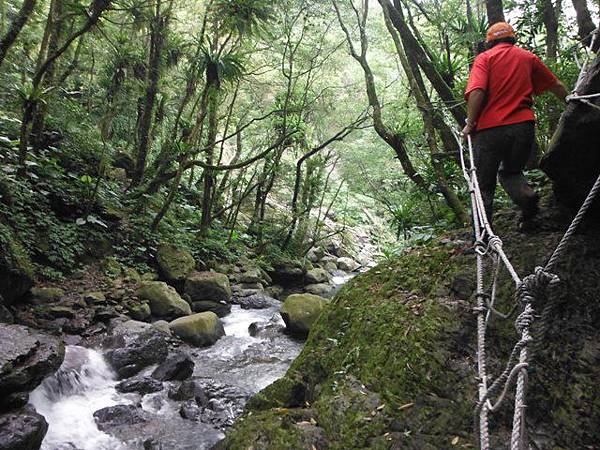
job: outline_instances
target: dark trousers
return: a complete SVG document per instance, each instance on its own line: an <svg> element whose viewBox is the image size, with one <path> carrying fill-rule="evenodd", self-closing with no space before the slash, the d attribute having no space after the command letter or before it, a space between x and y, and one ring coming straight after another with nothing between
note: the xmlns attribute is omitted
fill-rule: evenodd
<svg viewBox="0 0 600 450"><path fill-rule="evenodd" d="M533 121L491 128L476 132L473 136L473 142L478 179L488 219L491 224L493 212L493 202L496 186L497 176L504 189L515 203L521 208L525 217L534 215L537 210L538 196L529 184L522 173L531 155L535 140L535 126Z"/></svg>

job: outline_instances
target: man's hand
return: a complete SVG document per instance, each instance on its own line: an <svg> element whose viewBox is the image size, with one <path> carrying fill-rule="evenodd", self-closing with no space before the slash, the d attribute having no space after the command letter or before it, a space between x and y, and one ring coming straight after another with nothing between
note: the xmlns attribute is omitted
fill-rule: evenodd
<svg viewBox="0 0 600 450"><path fill-rule="evenodd" d="M475 125L472 123L468 121L462 131L462 134L465 138L472 133L475 129Z"/></svg>

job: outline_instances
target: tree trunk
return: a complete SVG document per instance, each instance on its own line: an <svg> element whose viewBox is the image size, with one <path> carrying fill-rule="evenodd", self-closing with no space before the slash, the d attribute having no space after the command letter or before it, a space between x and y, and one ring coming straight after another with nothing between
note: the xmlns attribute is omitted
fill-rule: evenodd
<svg viewBox="0 0 600 450"><path fill-rule="evenodd" d="M490 26L498 22L504 22L505 19L502 0L486 0L486 6L488 21L488 23Z"/></svg>
<svg viewBox="0 0 600 450"><path fill-rule="evenodd" d="M32 93L25 99L23 109L23 116L20 133L19 152L19 175L23 175L26 169L25 167L27 158L29 141L31 130L31 123L39 100L37 99L36 94L44 76L49 67L69 48L73 41L90 30L98 21L103 12L109 7L111 0L93 0L88 8L87 19L83 26L69 37L56 52L52 53L37 69L32 79Z"/></svg>
<svg viewBox="0 0 600 450"><path fill-rule="evenodd" d="M207 80L210 84L207 110L208 121L207 138L206 163L210 165L214 164L214 156L218 126L219 87L218 83L218 79L214 80ZM213 193L215 181L215 174L211 169L205 168L203 175L203 191L202 212L200 229L200 233L203 237L207 233L212 221L212 217Z"/></svg>
<svg viewBox="0 0 600 450"><path fill-rule="evenodd" d="M457 145L453 136L445 136L446 131L444 125L443 117L439 117L427 94L427 90L414 54L407 52L406 39L402 39L402 44L392 25L389 14L389 8L383 5L384 16L386 25L393 40L402 65L416 99L417 105L423 119L425 135L430 154L430 160L436 179L437 188L444 198L447 204L453 211L458 221L462 224L468 223L469 219L464 207L458 196L449 183L444 172L443 163L439 158L440 154L436 133L436 124L441 131L442 140L446 148L454 150Z"/></svg>
<svg viewBox="0 0 600 450"><path fill-rule="evenodd" d="M151 143L151 129L154 106L158 90L158 84L160 76L160 62L164 38L163 34L166 26L167 17L162 16L161 7L161 0L156 0L155 13L151 25L150 48L146 81L146 90L138 128L137 130L138 142L136 166L132 179L132 186L137 186L143 181L145 170L147 157Z"/></svg>
<svg viewBox="0 0 600 450"><path fill-rule="evenodd" d="M554 6L552 0L544 0L542 7L543 19L546 30L546 54L547 60L551 63L555 63L558 55L559 37L559 19L562 5L560 0L556 0L556 6ZM554 103L549 103L546 109L549 125L549 135L552 135L556 128L561 113Z"/></svg>
<svg viewBox="0 0 600 450"><path fill-rule="evenodd" d="M588 46L591 44L592 34L596 28L596 26L593 21L587 4L587 0L572 0L573 5L576 12L576 16L578 27L578 32L580 39L582 39L585 45ZM600 47L600 37L595 40L594 51L598 51Z"/></svg>
<svg viewBox="0 0 600 450"><path fill-rule="evenodd" d="M53 54L58 49L63 32L64 16L63 0L52 0L51 5L49 19L46 26L49 26L48 46L47 50L49 54ZM49 101L47 100L36 108L32 121L31 131L34 150L38 150L43 146L44 140L43 136L48 105ZM45 90L45 87L51 87L54 83L54 79L56 68L56 62L52 62L48 67L40 85L40 90Z"/></svg>
<svg viewBox="0 0 600 450"><path fill-rule="evenodd" d="M15 41L19 34L31 15L38 0L24 0L24 1L19 12L15 18L11 23L5 35L0 39L0 67L8 52L8 51Z"/></svg>
<svg viewBox="0 0 600 450"><path fill-rule="evenodd" d="M466 115L464 108L459 106L456 98L448 85L427 55L423 48L413 34L405 21L400 2L400 0L394 0L393 6L390 0L382 0L379 2L389 8L391 22L398 31L400 35L406 42L407 52L413 54L422 70L440 98L446 105L459 126L461 126L465 123Z"/></svg>

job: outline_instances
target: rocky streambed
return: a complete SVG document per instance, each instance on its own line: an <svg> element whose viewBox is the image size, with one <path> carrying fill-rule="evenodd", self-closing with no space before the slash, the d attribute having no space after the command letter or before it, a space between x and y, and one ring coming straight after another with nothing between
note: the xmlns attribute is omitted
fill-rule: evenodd
<svg viewBox="0 0 600 450"><path fill-rule="evenodd" d="M215 445L243 411L246 400L282 376L299 353L311 324L338 288L352 276L358 265L348 258L331 259L307 270L292 266L276 268L270 275L244 262L222 272L196 271L192 264L185 270L181 252L170 247L170 261L160 261L159 281L138 279L128 271L115 281L126 299L116 299L113 291L64 296L59 290L34 290L28 306L11 308L16 320L31 326L1 324L0 387L4 398L0 413L0 448L60 450L208 449ZM47 329L43 333L32 327Z"/></svg>

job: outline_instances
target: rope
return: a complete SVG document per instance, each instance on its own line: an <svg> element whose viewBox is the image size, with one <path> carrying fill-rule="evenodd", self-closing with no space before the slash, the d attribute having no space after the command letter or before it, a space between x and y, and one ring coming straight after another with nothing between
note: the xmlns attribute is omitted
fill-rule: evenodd
<svg viewBox="0 0 600 450"><path fill-rule="evenodd" d="M477 317L477 364L479 388L478 393L479 400L475 410L475 419L480 450L490 450L488 414L498 411L504 402L512 385L516 382L513 419L510 446L510 450L524 450L526 397L528 378L527 371L536 345L529 346L533 341L530 330L536 318L534 309L544 303L538 330L540 338L533 343L538 345L543 342L542 338L546 336L553 310L558 301L557 289L560 279L552 273L558 260L565 250L580 223L600 190L600 174L578 212L545 266L536 268L535 272L521 280L503 249L502 239L495 235L486 215L484 203L477 177L471 135L467 136L469 166L465 160L463 141L455 134L460 147L460 161L463 174L468 186L471 199L473 224L475 236L475 251L477 256L476 271L477 278L476 305L473 309ZM489 387L486 358L486 334L487 326L494 314L505 319L510 317L520 305L524 308L515 321L515 327L520 337L513 348L503 371ZM504 265L516 286L516 303L506 315L494 309L500 264ZM589 52L582 66L573 94L567 97L566 101L579 101L600 111L600 106L589 101L600 97L600 93L579 95L578 91L585 76L590 56ZM486 256L492 258L493 270L490 294L484 293L484 260ZM600 26L594 33L589 48L593 48L600 31ZM492 397L497 396L497 400L492 404Z"/></svg>
<svg viewBox="0 0 600 450"><path fill-rule="evenodd" d="M555 277L540 268L536 273L521 280L503 249L503 242L493 231L485 212L483 199L477 178L472 141L468 135L468 167L465 159L463 143L458 139L461 149L460 160L464 178L467 182L471 199L477 261L476 272L477 277L476 306L474 310L477 317L477 360L479 401L475 410L475 419L480 450L489 450L490 444L488 415L498 410L503 403L511 386L516 382L516 388L513 421L513 428L511 436L511 450L522 450L524 435L525 397L530 354L528 347L532 340L529 330L535 318L533 304L536 298L544 298L546 288ZM490 386L487 370L486 353L486 336L487 326L493 314L506 318L515 311L519 304L523 306L523 310L514 323L520 338L514 347L503 371ZM497 292L498 277L501 263L506 268L517 288L517 303L508 314L502 314L494 308ZM484 260L487 256L491 258L493 267L490 295L484 291L485 267ZM499 394L494 404L490 399Z"/></svg>

